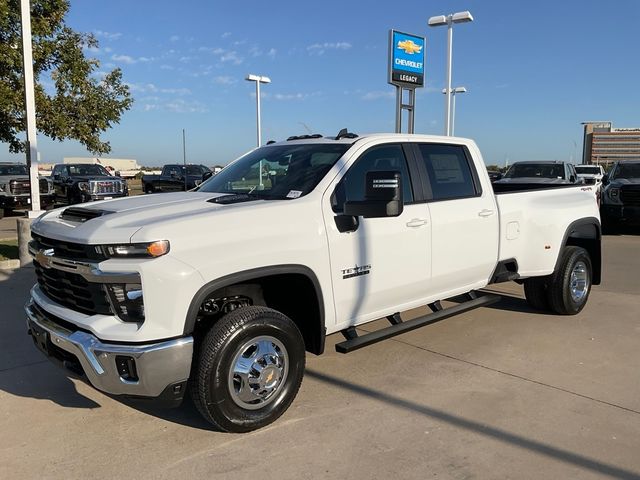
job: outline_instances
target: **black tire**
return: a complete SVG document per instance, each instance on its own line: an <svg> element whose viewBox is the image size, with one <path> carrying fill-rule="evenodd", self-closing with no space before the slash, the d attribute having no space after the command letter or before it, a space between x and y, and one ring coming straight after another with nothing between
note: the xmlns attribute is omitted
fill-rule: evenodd
<svg viewBox="0 0 640 480"><path fill-rule="evenodd" d="M154 193L154 189L153 186L149 185L145 185L145 193L148 194L152 194Z"/></svg>
<svg viewBox="0 0 640 480"><path fill-rule="evenodd" d="M592 276L592 266L589 254L584 248L573 246L567 246L562 250L560 262L558 268L551 276L547 290L549 305L552 311L557 314L564 315L574 315L580 312L587 303L591 288ZM584 267L585 285L579 289L584 291L578 299L573 295L571 290L572 276L572 272L578 268L580 264Z"/></svg>
<svg viewBox="0 0 640 480"><path fill-rule="evenodd" d="M193 402L203 417L219 430L238 433L256 430L273 422L286 411L294 399L301 384L305 366L305 347L302 335L291 319L277 311L266 307L250 306L236 309L223 317L212 326L199 346L199 352L194 361L190 389ZM244 388L244 392L259 392L268 389L263 383L270 382L275 371L276 379L272 392L252 405L245 408L236 387L242 389L239 376L231 374L241 357L251 364L250 372L257 372L252 367L266 359L268 355L260 356L260 348L255 349L249 357L242 354L252 349L242 350L249 345L256 345L259 339L275 348L281 355L284 348L284 355L276 358L286 358L282 363L287 366L284 374L270 363L264 369L259 377L260 388ZM275 357L269 356L270 362Z"/></svg>
<svg viewBox="0 0 640 480"><path fill-rule="evenodd" d="M549 311L549 304L547 288L547 283L550 277L546 276L544 277L537 277L529 278L524 280L524 291L526 299L530 306L535 309L545 311Z"/></svg>

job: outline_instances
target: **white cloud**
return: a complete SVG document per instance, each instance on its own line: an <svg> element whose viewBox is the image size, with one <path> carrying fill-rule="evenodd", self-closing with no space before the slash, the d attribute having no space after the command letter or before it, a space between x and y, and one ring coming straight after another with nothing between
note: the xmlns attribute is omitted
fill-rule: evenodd
<svg viewBox="0 0 640 480"><path fill-rule="evenodd" d="M239 65L243 63L244 59L238 55L236 51L228 51L224 53L219 57L220 62L225 63L230 63L234 65Z"/></svg>
<svg viewBox="0 0 640 480"><path fill-rule="evenodd" d="M126 55L119 55L115 54L110 58L114 61L126 64L132 64L136 63L136 61L133 57Z"/></svg>
<svg viewBox="0 0 640 480"><path fill-rule="evenodd" d="M287 101L301 101L309 98L314 97L321 95L321 92L318 91L309 93L295 92L297 93L274 93L261 91L261 98L266 100ZM255 92L251 92L250 95L252 98L256 98Z"/></svg>
<svg viewBox="0 0 640 480"><path fill-rule="evenodd" d="M364 94L361 98L364 100L393 99L396 95L396 92L393 90L383 91L371 91Z"/></svg>
<svg viewBox="0 0 640 480"><path fill-rule="evenodd" d="M119 32L109 32L100 30L96 30L92 33L97 37L102 38L109 40L118 40L123 34Z"/></svg>
<svg viewBox="0 0 640 480"><path fill-rule="evenodd" d="M227 38L231 36L233 34L230 32L224 32L221 36L222 39Z"/></svg>
<svg viewBox="0 0 640 480"><path fill-rule="evenodd" d="M163 105L163 108L171 112L176 113L204 113L208 111L207 107L203 103L196 101L186 101L182 99L177 99L167 103Z"/></svg>
<svg viewBox="0 0 640 480"><path fill-rule="evenodd" d="M135 93L156 93L176 95L182 96L189 95L192 93L190 89L186 88L171 88L159 87L152 83L141 84L133 83L128 83L130 90Z"/></svg>
<svg viewBox="0 0 640 480"><path fill-rule="evenodd" d="M275 58L277 51L275 48L272 48L267 52L267 56L271 58Z"/></svg>
<svg viewBox="0 0 640 480"><path fill-rule="evenodd" d="M336 43L328 42L323 43L317 43L307 46L307 50L309 54L316 55L322 55L328 50L348 50L353 46L347 42L334 42Z"/></svg>
<svg viewBox="0 0 640 480"><path fill-rule="evenodd" d="M158 67L162 70L173 70L176 69L172 66L167 64L163 64Z"/></svg>
<svg viewBox="0 0 640 480"><path fill-rule="evenodd" d="M171 35L169 39L170 42L176 42L180 40L180 36L176 35Z"/></svg>
<svg viewBox="0 0 640 480"><path fill-rule="evenodd" d="M215 76L213 80L215 84L226 85L231 85L237 83L236 79L230 76Z"/></svg>

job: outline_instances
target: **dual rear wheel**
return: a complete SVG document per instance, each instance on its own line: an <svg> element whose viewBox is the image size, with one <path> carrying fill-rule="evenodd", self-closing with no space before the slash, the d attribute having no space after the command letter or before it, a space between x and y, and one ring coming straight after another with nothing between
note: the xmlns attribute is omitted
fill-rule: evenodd
<svg viewBox="0 0 640 480"><path fill-rule="evenodd" d="M573 246L566 246L562 252L558 267L554 273L548 276L528 278L524 282L524 290L527 301L534 308L540 310L548 310L561 315L574 315L580 312L586 304L590 293L592 282L592 266L589 254L584 248Z"/></svg>

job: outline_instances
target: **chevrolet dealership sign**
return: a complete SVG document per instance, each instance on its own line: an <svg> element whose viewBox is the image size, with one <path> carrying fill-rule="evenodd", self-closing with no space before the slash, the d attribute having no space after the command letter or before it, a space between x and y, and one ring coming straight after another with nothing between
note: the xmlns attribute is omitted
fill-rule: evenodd
<svg viewBox="0 0 640 480"><path fill-rule="evenodd" d="M425 42L425 38L392 30L391 29L389 50L390 54L389 61L389 83L406 88L415 88L424 86Z"/></svg>

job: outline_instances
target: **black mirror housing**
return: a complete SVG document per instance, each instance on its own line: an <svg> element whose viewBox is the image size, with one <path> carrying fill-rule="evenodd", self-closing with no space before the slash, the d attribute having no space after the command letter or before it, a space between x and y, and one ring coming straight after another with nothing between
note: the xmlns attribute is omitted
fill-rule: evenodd
<svg viewBox="0 0 640 480"><path fill-rule="evenodd" d="M610 175L606 174L602 177L602 182L605 186L606 185L609 183L609 176Z"/></svg>
<svg viewBox="0 0 640 480"><path fill-rule="evenodd" d="M213 173L210 171L205 171L202 176L202 180L203 182L207 180L208 179L213 176Z"/></svg>
<svg viewBox="0 0 640 480"><path fill-rule="evenodd" d="M361 201L349 201L345 202L343 210L345 215L357 216L361 216L365 218L373 218L392 217L399 216L403 210L402 185L401 173L397 171L371 171L366 173L365 200Z"/></svg>

